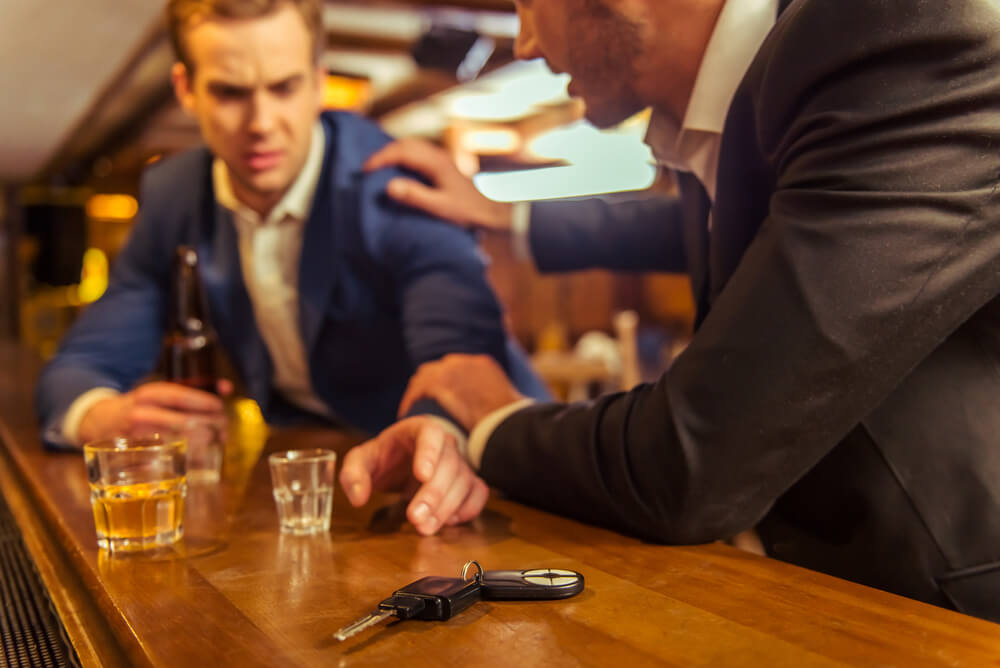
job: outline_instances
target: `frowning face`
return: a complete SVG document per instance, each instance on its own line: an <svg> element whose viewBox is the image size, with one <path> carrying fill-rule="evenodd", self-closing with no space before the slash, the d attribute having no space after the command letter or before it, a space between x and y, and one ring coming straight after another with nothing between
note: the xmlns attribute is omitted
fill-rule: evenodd
<svg viewBox="0 0 1000 668"><path fill-rule="evenodd" d="M639 27L605 0L516 0L521 29L515 44L515 54L522 59L543 58L554 72L565 72L571 75L570 94L584 99L587 119L600 128L617 124L647 106L635 91L636 72L642 49Z"/></svg>
<svg viewBox="0 0 1000 668"><path fill-rule="evenodd" d="M174 66L173 78L176 93L184 108L197 119L204 140L215 155L223 160L227 166L235 194L246 204L264 214L277 203L299 174L307 157L313 128L321 108L321 78L314 59L310 33L300 13L288 3L278 10L264 17L248 19L211 19L200 22L187 29L183 37L193 70L189 73L181 63Z"/></svg>

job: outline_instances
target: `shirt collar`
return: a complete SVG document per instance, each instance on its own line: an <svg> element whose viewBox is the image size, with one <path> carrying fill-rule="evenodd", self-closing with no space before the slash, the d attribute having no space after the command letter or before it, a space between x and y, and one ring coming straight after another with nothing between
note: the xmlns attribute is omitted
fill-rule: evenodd
<svg viewBox="0 0 1000 668"><path fill-rule="evenodd" d="M681 146L687 134L698 132L721 135L730 104L737 88L769 31L776 21L779 0L728 0L724 5L711 36L700 66L681 127L665 113L653 111L645 139L657 160L670 166L688 171Z"/></svg>
<svg viewBox="0 0 1000 668"><path fill-rule="evenodd" d="M317 121L313 128L308 155L303 166L295 180L264 220L238 199L232 187L228 169L220 158L214 158L212 169L213 184L216 201L221 205L245 218L265 224L279 223L287 217L299 222L305 221L309 214L322 169L323 157L325 146L325 137L321 122Z"/></svg>

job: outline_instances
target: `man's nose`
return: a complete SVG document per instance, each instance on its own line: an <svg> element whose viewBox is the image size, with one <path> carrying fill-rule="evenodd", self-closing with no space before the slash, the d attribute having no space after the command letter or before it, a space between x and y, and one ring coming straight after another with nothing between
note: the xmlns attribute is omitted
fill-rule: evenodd
<svg viewBox="0 0 1000 668"><path fill-rule="evenodd" d="M519 32L514 42L514 54L517 59L526 60L537 58L542 56L535 33L533 23L533 18L530 11L518 6L518 15L520 22Z"/></svg>
<svg viewBox="0 0 1000 668"><path fill-rule="evenodd" d="M273 127L275 122L276 112L274 102L265 91L257 91L253 96L250 112L249 125L249 130L254 133L260 134L264 134L270 131Z"/></svg>

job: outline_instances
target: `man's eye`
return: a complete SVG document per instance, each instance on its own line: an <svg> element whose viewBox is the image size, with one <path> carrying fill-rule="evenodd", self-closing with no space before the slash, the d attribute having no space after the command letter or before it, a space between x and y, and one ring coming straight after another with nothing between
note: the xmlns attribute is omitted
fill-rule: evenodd
<svg viewBox="0 0 1000 668"><path fill-rule="evenodd" d="M241 99L247 95L247 91L243 88L227 86L214 86L212 93L218 98L224 100L236 100Z"/></svg>
<svg viewBox="0 0 1000 668"><path fill-rule="evenodd" d="M271 91L278 96L288 96L295 92L298 87L298 81L283 81L271 86Z"/></svg>

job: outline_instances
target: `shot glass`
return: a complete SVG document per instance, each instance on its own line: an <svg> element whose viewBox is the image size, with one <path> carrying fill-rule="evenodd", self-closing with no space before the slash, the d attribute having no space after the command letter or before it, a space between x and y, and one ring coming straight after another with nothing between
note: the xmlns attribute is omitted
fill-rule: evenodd
<svg viewBox="0 0 1000 668"><path fill-rule="evenodd" d="M220 482L224 455L224 448L219 430L213 425L196 420L192 420L184 426L183 431L176 432L178 436L182 436L187 442L186 471L188 485L211 484Z"/></svg>
<svg viewBox="0 0 1000 668"><path fill-rule="evenodd" d="M110 552L132 552L169 546L184 536L182 523L186 486L185 469L186 443L183 439L154 437L146 439L117 438L93 442L84 446L84 455L91 492L91 501L99 547Z"/></svg>
<svg viewBox="0 0 1000 668"><path fill-rule="evenodd" d="M311 535L329 531L331 516L336 455L333 451L321 449L292 450L270 454L269 459L273 493L276 503L281 532L294 535Z"/></svg>

